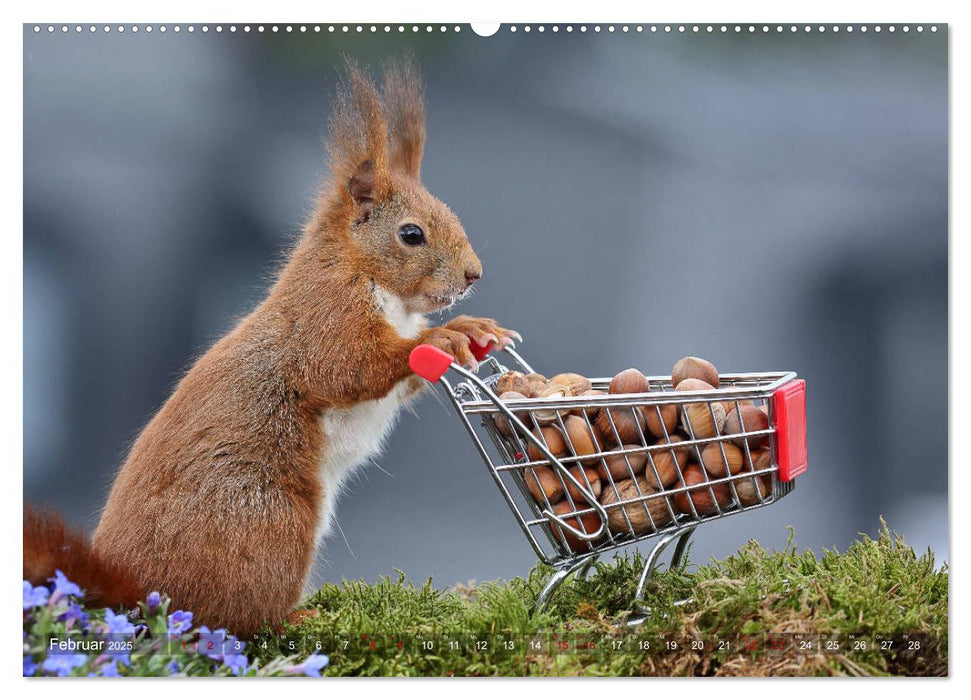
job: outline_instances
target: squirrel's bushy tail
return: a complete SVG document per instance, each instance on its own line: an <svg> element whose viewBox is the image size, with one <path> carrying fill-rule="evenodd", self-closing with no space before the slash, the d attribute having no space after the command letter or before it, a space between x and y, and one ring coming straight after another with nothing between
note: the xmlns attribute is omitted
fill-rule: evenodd
<svg viewBox="0 0 971 700"><path fill-rule="evenodd" d="M25 503L23 521L23 578L35 585L47 585L48 579L53 578L58 568L84 591L86 602L92 605L133 607L142 596L133 573L121 564L107 561L95 551L85 535L68 527L60 516L54 513L41 511Z"/></svg>

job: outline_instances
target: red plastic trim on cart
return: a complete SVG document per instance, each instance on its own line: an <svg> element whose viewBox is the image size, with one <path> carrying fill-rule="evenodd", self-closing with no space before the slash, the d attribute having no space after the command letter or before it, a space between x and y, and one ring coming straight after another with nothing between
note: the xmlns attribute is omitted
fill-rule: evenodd
<svg viewBox="0 0 971 700"><path fill-rule="evenodd" d="M806 428L806 388L804 379L797 379L782 386L775 391L772 398L773 402L777 440L779 479L784 482L790 481L806 471L808 467Z"/></svg>
<svg viewBox="0 0 971 700"><path fill-rule="evenodd" d="M494 343L488 343L484 346L479 344L474 340L470 338L470 343L469 348L476 360L480 362L485 358L494 347Z"/></svg>
<svg viewBox="0 0 971 700"><path fill-rule="evenodd" d="M414 348L409 356L409 366L414 373L433 383L437 383L453 364L453 357L448 353L430 344L421 344ZM493 344L480 345L470 338L469 348L476 360L481 362L493 348Z"/></svg>
<svg viewBox="0 0 971 700"><path fill-rule="evenodd" d="M450 354L430 344L421 344L414 348L409 355L409 366L414 373L433 383L437 383L451 366L453 359Z"/></svg>

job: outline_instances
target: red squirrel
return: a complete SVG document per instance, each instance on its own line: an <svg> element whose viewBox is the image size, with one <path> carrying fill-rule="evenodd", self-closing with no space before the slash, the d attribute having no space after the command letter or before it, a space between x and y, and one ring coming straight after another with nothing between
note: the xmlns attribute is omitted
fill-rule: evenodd
<svg viewBox="0 0 971 700"><path fill-rule="evenodd" d="M335 102L328 138L330 174L302 235L264 301L196 362L134 443L115 480L91 543L66 528L57 516L24 508L24 578L39 584L60 568L96 603L130 605L153 589L171 597L175 606L193 611L200 623L251 636L265 622L278 625L296 607L308 577L315 549L330 525L341 484L352 470L378 451L400 409L425 383L409 371L409 352L419 344L430 343L451 354L459 364L475 366L469 340L504 347L519 335L488 319L459 316L439 327L428 327L424 314L445 309L466 295L483 271L457 216L423 187L419 174L425 136L423 86L414 67L391 67L380 90L366 73L349 63Z"/></svg>

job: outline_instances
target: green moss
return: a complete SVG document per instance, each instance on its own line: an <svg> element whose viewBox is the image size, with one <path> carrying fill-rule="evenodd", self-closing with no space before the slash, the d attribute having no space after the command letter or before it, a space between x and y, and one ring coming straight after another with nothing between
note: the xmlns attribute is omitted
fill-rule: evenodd
<svg viewBox="0 0 971 700"><path fill-rule="evenodd" d="M281 655L319 650L331 656L326 675L505 675L943 675L947 674L948 580L946 565L936 572L931 552L919 556L884 525L876 540L864 535L845 552L823 550L821 557L796 547L792 539L783 551L768 552L752 540L735 555L701 566L658 573L644 596L653 613L637 628L624 627L644 559L638 554L596 563L586 578L571 577L555 594L548 609L536 615L532 612L538 595L552 570L539 564L527 577L443 590L433 587L430 579L419 586L409 582L401 572L369 584L357 580L323 586L304 606L317 612L298 627L287 626L282 637L265 630L251 648L264 664ZM784 640L790 651L769 649L773 637ZM807 640L823 646L797 652L799 644ZM747 639L759 644L759 649L744 650ZM840 644L840 649L825 649L826 642ZM731 644L719 650L719 641Z"/></svg>

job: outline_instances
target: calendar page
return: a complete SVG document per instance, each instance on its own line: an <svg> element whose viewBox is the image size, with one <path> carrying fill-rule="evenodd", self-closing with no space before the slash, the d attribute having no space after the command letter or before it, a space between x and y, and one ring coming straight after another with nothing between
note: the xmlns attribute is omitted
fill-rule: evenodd
<svg viewBox="0 0 971 700"><path fill-rule="evenodd" d="M948 23L64 23L23 24L23 673L24 677L524 676L945 676L949 674L948 385Z"/></svg>

